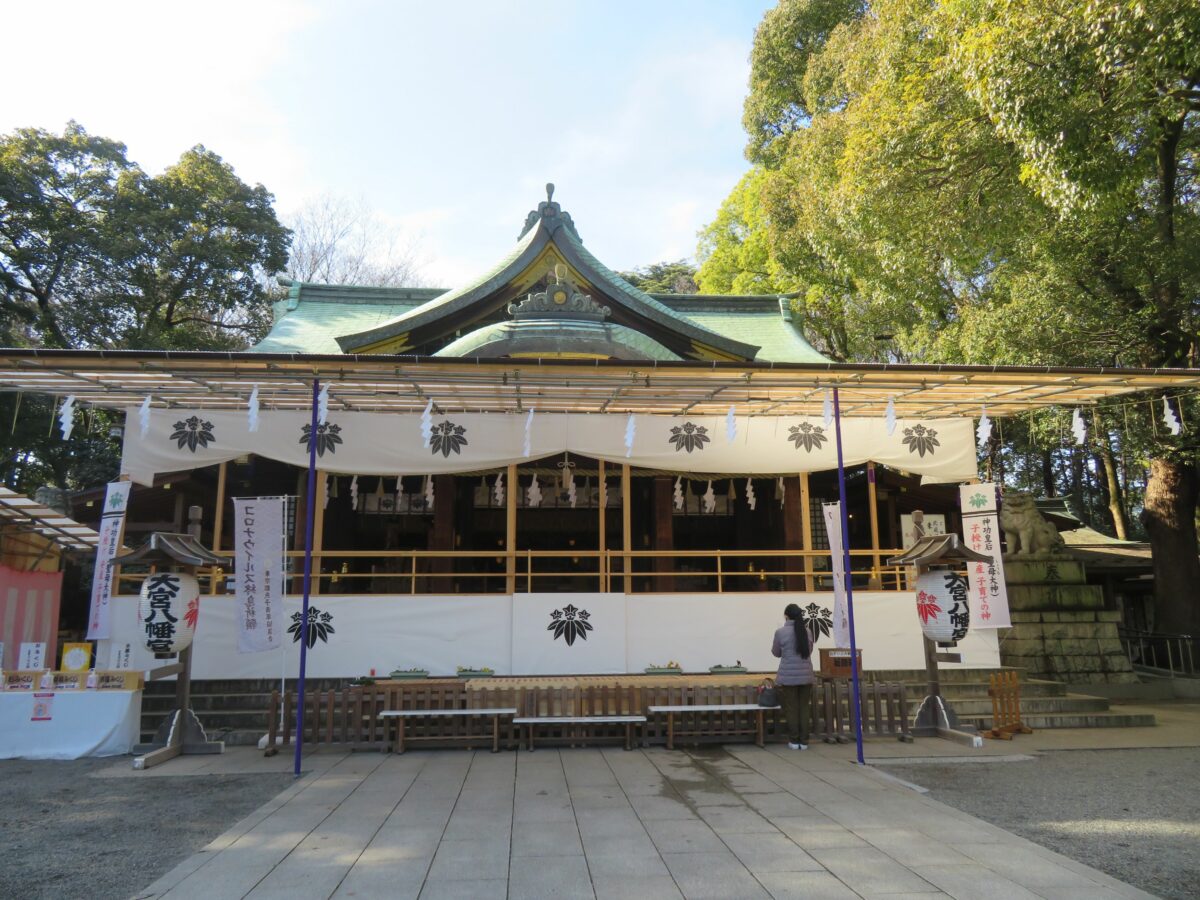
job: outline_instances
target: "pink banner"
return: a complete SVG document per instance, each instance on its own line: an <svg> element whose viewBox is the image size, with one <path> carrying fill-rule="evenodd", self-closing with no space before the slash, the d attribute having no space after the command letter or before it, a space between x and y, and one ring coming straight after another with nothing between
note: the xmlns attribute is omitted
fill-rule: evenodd
<svg viewBox="0 0 1200 900"><path fill-rule="evenodd" d="M58 659L56 641L59 617L62 580L62 572L35 572L19 571L0 564L0 645L4 654L0 661L0 668L16 670L21 643L45 643L47 648L46 660L49 667Z"/></svg>

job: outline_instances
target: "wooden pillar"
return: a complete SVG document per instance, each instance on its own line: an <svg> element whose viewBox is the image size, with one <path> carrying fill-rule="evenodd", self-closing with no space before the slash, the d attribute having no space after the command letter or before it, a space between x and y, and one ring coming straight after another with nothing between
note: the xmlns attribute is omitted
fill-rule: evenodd
<svg viewBox="0 0 1200 900"><path fill-rule="evenodd" d="M784 501L783 516L784 550L804 550L807 540L803 524L806 505L802 479L806 476L801 476L795 479L784 478ZM806 577L796 574L788 574L784 580L785 591L797 591L806 589ZM796 567L797 558L784 557L784 567L790 571ZM810 562L804 557L803 570L808 573Z"/></svg>
<svg viewBox="0 0 1200 900"><path fill-rule="evenodd" d="M814 548L811 514L811 495L808 473L801 473L799 477L801 514L802 537L804 549L811 552ZM804 560L804 589L810 592L814 590L813 559L812 555L805 555Z"/></svg>
<svg viewBox="0 0 1200 900"><path fill-rule="evenodd" d="M881 568L880 546L875 462L871 461L867 462L869 519L873 554L872 559L872 570L869 582L871 588L877 590L881 588L882 584L880 568Z"/></svg>
<svg viewBox="0 0 1200 900"><path fill-rule="evenodd" d="M624 556L623 569L623 589L626 594L630 593L632 589L632 559L630 555L632 548L631 499L631 469L629 464L622 464L621 479L623 543Z"/></svg>
<svg viewBox="0 0 1200 900"><path fill-rule="evenodd" d="M654 549L659 552L673 551L673 480L667 476L656 476L654 480ZM675 590L673 574L664 574L654 577L651 589L657 592L671 592ZM653 570L657 573L673 573L675 562L674 557L668 556L656 556Z"/></svg>
<svg viewBox="0 0 1200 900"><path fill-rule="evenodd" d="M216 502L213 530L212 550L216 552L221 549L227 486L227 462L220 462L218 469L218 476Z"/></svg>
<svg viewBox="0 0 1200 900"><path fill-rule="evenodd" d="M323 569L323 560L320 555L323 545L323 537L326 490L327 490L328 473L319 469L316 473L316 501L314 513L313 551L313 575L310 594L315 597L321 593L322 580L319 576Z"/></svg>
<svg viewBox="0 0 1200 900"><path fill-rule="evenodd" d="M515 593L516 579L517 521L517 513L518 493L520 489L517 465L513 464L507 467L506 478L507 485L506 500L506 558L505 562L506 580L506 593L511 594Z"/></svg>
<svg viewBox="0 0 1200 900"><path fill-rule="evenodd" d="M610 590L610 575L606 549L606 506L607 492L605 486L605 460L598 460L597 502L598 508L598 543L597 548L599 552L598 561L599 582L598 587L599 592L606 592Z"/></svg>
<svg viewBox="0 0 1200 900"><path fill-rule="evenodd" d="M292 547L302 550L305 542L305 525L307 517L307 473L305 469L298 469L297 473L296 502L296 510L294 519ZM299 595L302 591L303 578L299 572L300 566L295 566L296 572L291 580L291 593ZM323 503L323 494L316 497L318 503Z"/></svg>

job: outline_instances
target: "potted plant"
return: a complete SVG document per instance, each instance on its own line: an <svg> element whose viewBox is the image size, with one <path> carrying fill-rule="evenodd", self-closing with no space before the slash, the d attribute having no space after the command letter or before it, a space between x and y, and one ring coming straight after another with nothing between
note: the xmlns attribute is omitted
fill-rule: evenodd
<svg viewBox="0 0 1200 900"><path fill-rule="evenodd" d="M350 686L370 686L376 684L376 678L369 676L358 676L350 681Z"/></svg>
<svg viewBox="0 0 1200 900"><path fill-rule="evenodd" d="M430 671L417 667L413 667L408 669L401 669L397 668L389 673L388 678L394 680L418 680L428 678Z"/></svg>
<svg viewBox="0 0 1200 900"><path fill-rule="evenodd" d="M740 660L736 660L735 666L721 664L710 666L709 670L710 674L735 674L746 673L747 669L742 665Z"/></svg>
<svg viewBox="0 0 1200 900"><path fill-rule="evenodd" d="M672 660L664 665L652 663L644 669L645 673L651 675L681 675L683 671L680 663Z"/></svg>
<svg viewBox="0 0 1200 900"><path fill-rule="evenodd" d="M457 676L464 679L477 678L485 678L494 676L494 669L487 667L481 667L459 666L457 669Z"/></svg>

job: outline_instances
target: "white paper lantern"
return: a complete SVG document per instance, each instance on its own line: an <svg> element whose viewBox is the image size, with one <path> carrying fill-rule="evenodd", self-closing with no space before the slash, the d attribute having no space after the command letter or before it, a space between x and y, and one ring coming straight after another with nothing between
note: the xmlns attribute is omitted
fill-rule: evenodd
<svg viewBox="0 0 1200 900"><path fill-rule="evenodd" d="M190 646L194 635L199 609L199 585L197 579L191 575L175 573L155 573L147 576L140 592L139 617L147 648L156 653L173 654L178 653Z"/></svg>
<svg viewBox="0 0 1200 900"><path fill-rule="evenodd" d="M969 627L968 582L965 575L946 570L929 570L920 575L916 584L916 603L923 633L930 640L941 643L952 643L962 640L966 635Z"/></svg>

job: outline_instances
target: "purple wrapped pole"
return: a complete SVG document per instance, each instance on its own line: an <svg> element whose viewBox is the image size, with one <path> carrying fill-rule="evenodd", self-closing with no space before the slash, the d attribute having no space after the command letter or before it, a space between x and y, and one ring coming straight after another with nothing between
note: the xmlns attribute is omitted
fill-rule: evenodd
<svg viewBox="0 0 1200 900"><path fill-rule="evenodd" d="M853 598L847 500L840 414L839 392L836 386L833 390L833 400L837 457L838 483L843 541L844 567L844 574L850 641L853 690L853 713L856 737L858 764L865 764L863 748L860 684L857 653Z"/></svg>
<svg viewBox="0 0 1200 900"><path fill-rule="evenodd" d="M294 759L294 776L299 777L301 773L303 734L303 720L305 705L305 689L308 635L308 621L312 566L312 553L314 534L316 480L316 463L318 439L318 413L319 379L314 379L312 389L311 424L308 443L309 457L305 530L305 546L302 591L302 605L300 625L300 652L296 739Z"/></svg>

